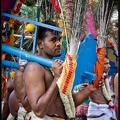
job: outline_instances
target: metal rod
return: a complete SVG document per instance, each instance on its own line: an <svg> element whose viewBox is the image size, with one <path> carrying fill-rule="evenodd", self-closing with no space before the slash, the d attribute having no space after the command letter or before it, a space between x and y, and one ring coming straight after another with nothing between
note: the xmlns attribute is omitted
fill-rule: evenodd
<svg viewBox="0 0 120 120"><path fill-rule="evenodd" d="M2 66L5 66L11 68L19 69L18 63L17 62L13 62L6 60L2 60Z"/></svg>
<svg viewBox="0 0 120 120"><path fill-rule="evenodd" d="M37 42L38 29L38 26L36 26L35 29L34 37L33 46L32 53L34 54L36 50ZM38 18L36 18L37 23L38 22Z"/></svg>
<svg viewBox="0 0 120 120"><path fill-rule="evenodd" d="M2 42L2 51L7 52L7 53L12 54L21 58L22 59L27 59L25 60L36 62L40 64L48 67L52 67L53 61L53 60L40 56L35 55L26 51L22 51L19 49L12 46L10 46L6 44L3 44Z"/></svg>
<svg viewBox="0 0 120 120"><path fill-rule="evenodd" d="M16 19L22 21L27 22L40 26L51 29L57 31L62 32L63 30L61 28L53 26L46 24L35 21L24 18L12 15L13 14L9 14L2 12L2 15L8 17Z"/></svg>

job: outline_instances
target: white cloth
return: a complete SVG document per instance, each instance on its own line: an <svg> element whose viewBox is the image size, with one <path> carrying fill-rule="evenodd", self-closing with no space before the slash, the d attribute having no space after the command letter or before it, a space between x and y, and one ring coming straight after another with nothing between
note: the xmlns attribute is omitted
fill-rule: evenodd
<svg viewBox="0 0 120 120"><path fill-rule="evenodd" d="M97 104L93 102L90 102L89 105L87 116L98 116L104 113L105 115L102 116L97 118L87 118L87 120L112 120L110 119L111 117L114 118L116 120L117 120L116 117L114 109L109 109L109 105L105 104Z"/></svg>
<svg viewBox="0 0 120 120"><path fill-rule="evenodd" d="M8 120L15 120L15 117L10 113L7 119Z"/></svg>
<svg viewBox="0 0 120 120"><path fill-rule="evenodd" d="M45 114L44 118L39 118L33 113L35 112L30 113L32 114L32 119L30 120L55 120L53 118L46 115Z"/></svg>
<svg viewBox="0 0 120 120"><path fill-rule="evenodd" d="M20 58L19 61L19 65L21 66L25 66L28 62L28 61Z"/></svg>
<svg viewBox="0 0 120 120"><path fill-rule="evenodd" d="M17 119L20 120L24 120L24 117L23 117L26 113L25 120L29 120L29 118L33 116L31 114L32 112L27 113L27 111L23 108L25 107L19 107L18 114L18 115ZM31 118L31 120L32 120L32 119Z"/></svg>

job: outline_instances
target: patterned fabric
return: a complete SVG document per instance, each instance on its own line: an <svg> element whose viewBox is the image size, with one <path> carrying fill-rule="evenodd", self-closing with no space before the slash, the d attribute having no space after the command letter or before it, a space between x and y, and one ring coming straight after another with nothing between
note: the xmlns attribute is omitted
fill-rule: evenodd
<svg viewBox="0 0 120 120"><path fill-rule="evenodd" d="M62 73L60 77L57 82L58 88L59 86L60 91L63 91L61 92L67 95L69 95L71 92L74 80L75 72L77 64L76 57L76 55L68 55L67 53L66 58L66 59L63 65L63 68Z"/></svg>
<svg viewBox="0 0 120 120"><path fill-rule="evenodd" d="M94 68L94 72L96 75L96 80L93 81L93 83L92 87L96 88L97 86L98 88L99 82L100 81L103 74L104 68L104 60L106 53L106 48L104 47L102 48L97 48L97 55L98 59L96 63L95 64Z"/></svg>
<svg viewBox="0 0 120 120"><path fill-rule="evenodd" d="M60 96L62 100L63 104L64 105L67 117L70 118L75 117L75 107L71 92L73 85L75 75L76 65L77 67L76 55L71 55L67 54L66 57L65 61L63 65L63 68L62 73L60 77L57 82L57 83L59 90Z"/></svg>

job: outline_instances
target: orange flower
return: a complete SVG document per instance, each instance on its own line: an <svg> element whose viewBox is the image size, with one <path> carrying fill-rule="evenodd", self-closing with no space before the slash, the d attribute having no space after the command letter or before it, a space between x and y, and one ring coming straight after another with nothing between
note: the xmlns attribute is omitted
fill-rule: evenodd
<svg viewBox="0 0 120 120"><path fill-rule="evenodd" d="M64 32L62 32L62 36L66 36L66 33Z"/></svg>

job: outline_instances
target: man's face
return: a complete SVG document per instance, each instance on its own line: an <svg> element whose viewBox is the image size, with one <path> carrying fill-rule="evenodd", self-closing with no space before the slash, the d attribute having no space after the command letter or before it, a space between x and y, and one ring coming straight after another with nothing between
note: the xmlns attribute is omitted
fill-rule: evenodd
<svg viewBox="0 0 120 120"><path fill-rule="evenodd" d="M107 73L109 72L110 68L110 66L109 62L110 62L108 58L105 58L104 61L104 72Z"/></svg>
<svg viewBox="0 0 120 120"><path fill-rule="evenodd" d="M50 58L60 56L61 54L61 49L62 45L61 38L60 34L59 36L49 31L48 30L45 34L46 36L44 40L42 42L42 48L44 55L45 56Z"/></svg>

